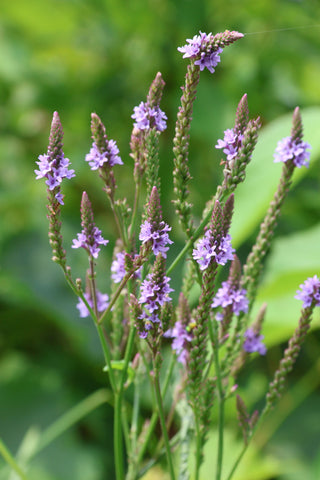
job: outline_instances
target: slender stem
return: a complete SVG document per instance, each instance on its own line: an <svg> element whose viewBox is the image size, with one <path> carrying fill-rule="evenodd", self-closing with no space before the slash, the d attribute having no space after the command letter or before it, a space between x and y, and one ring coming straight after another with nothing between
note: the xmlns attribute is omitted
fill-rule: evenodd
<svg viewBox="0 0 320 480"><path fill-rule="evenodd" d="M196 435L196 452L195 457L196 455L195 472L195 480L199 480L200 470L201 465L202 461L202 445L200 427L199 417L196 413L195 423Z"/></svg>
<svg viewBox="0 0 320 480"><path fill-rule="evenodd" d="M139 202L140 193L141 181L139 177L139 182L136 183L135 194L134 204L132 216L130 225L128 231L129 243L135 226L138 208Z"/></svg>
<svg viewBox="0 0 320 480"><path fill-rule="evenodd" d="M175 480L175 476L172 457L171 450L168 433L167 431L165 418L160 387L158 374L156 370L154 376L153 383L155 391L158 409L158 411L162 432L166 453L170 474L171 480Z"/></svg>
<svg viewBox="0 0 320 480"><path fill-rule="evenodd" d="M16 462L16 461L0 437L0 453L6 462L16 473L22 480L28 480L28 478L25 473L24 473Z"/></svg>
<svg viewBox="0 0 320 480"><path fill-rule="evenodd" d="M147 447L150 441L151 436L155 428L158 418L158 411L154 411L152 415L147 433L145 437L145 440L139 452L137 462L137 466L141 463ZM171 377L176 361L176 357L172 355L170 364L167 370L166 376L164 382L162 391L162 395L163 399L165 398Z"/></svg>
<svg viewBox="0 0 320 480"><path fill-rule="evenodd" d="M219 344L217 328L216 320L209 320L209 325L210 337L212 337L214 341L213 345L213 350L216 373L217 381L217 386L219 397L218 427L218 446L217 459L216 480L220 480L222 472L223 453L224 441L224 407L225 399L223 387L222 382L220 366L219 357Z"/></svg>
<svg viewBox="0 0 320 480"><path fill-rule="evenodd" d="M124 465L123 450L122 433L121 422L122 414L121 416L122 404L122 396L119 392L115 393L114 416L114 458L116 474L116 480L124 480Z"/></svg>

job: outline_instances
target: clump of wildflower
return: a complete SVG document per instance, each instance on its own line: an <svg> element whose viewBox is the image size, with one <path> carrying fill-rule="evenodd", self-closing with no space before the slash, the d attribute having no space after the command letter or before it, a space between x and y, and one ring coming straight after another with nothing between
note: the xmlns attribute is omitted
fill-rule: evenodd
<svg viewBox="0 0 320 480"><path fill-rule="evenodd" d="M112 271L111 277L114 283L120 283L124 277L126 273L125 264L125 258L126 254L125 251L121 251L116 254L116 258L113 261L111 267L111 273ZM134 273L134 278L140 278L141 276L141 268ZM136 254L134 258L135 258L139 257Z"/></svg>
<svg viewBox="0 0 320 480"><path fill-rule="evenodd" d="M226 282L222 282L222 285L217 292L214 298L211 306L214 308L220 307L225 308L231 306L233 313L238 316L242 312L246 313L248 310L248 300L246 296L246 290L242 288L237 288L229 282L225 281ZM215 315L217 321L223 320L223 313L219 313Z"/></svg>
<svg viewBox="0 0 320 480"><path fill-rule="evenodd" d="M211 51L207 51L208 42L213 39L212 33L207 34L200 31L200 35L196 35L191 39L187 39L187 44L181 47L177 47L179 52L184 53L183 58L195 58L200 56L194 63L200 67L200 71L202 71L206 68L211 72L209 73L214 73L214 69L220 61L220 56L218 55L222 52L222 48L219 47Z"/></svg>
<svg viewBox="0 0 320 480"><path fill-rule="evenodd" d="M100 313L104 311L108 306L109 304L109 298L108 294L103 294L97 290L96 293L97 307L97 311ZM90 313L87 307L81 298L79 298L79 302L76 306L79 311L80 318L84 318L90 315ZM93 309L94 307L92 299L89 293L85 293L84 296L88 303L91 308Z"/></svg>
<svg viewBox="0 0 320 480"><path fill-rule="evenodd" d="M224 131L224 136L223 140L219 139L217 145L214 147L218 149L223 149L223 151L226 155L227 161L230 161L237 156L240 147L241 147L243 138L243 134L234 130L236 129L228 129Z"/></svg>
<svg viewBox="0 0 320 480"><path fill-rule="evenodd" d="M155 323L161 324L159 314L162 306L167 302L171 301L169 293L173 291L169 285L170 280L171 279L164 274L165 268L164 258L160 252L157 256L152 272L146 278L141 285L139 303L145 307L140 318L144 321L145 329L146 330L138 332L141 338L145 338L148 332Z"/></svg>
<svg viewBox="0 0 320 480"><path fill-rule="evenodd" d="M106 141L105 148L103 151L99 150L99 149L94 141L89 153L86 156L85 160L89 163L91 170L96 170L102 167L106 164L112 167L117 164L122 165L123 163L119 155L119 149L115 141L111 139Z"/></svg>
<svg viewBox="0 0 320 480"><path fill-rule="evenodd" d="M191 342L192 336L188 330L188 327L184 325L179 319L175 324L174 327L168 330L164 333L164 337L168 337L173 338L172 345L171 345L177 356L177 359L181 364L186 365L188 357L188 351L186 347L187 343Z"/></svg>
<svg viewBox="0 0 320 480"><path fill-rule="evenodd" d="M39 167L39 170L33 170L37 174L36 179L46 178L46 184L49 190L51 191L60 186L63 179L64 178L70 179L75 176L75 171L72 169L68 169L70 162L68 158L65 158L63 152L59 156L52 158L51 152L48 151L48 153L43 155L39 155L39 161L36 162ZM55 196L58 202L63 205L63 197L60 191L58 191Z"/></svg>
<svg viewBox="0 0 320 480"><path fill-rule="evenodd" d="M192 256L197 262L199 264L200 270L205 270L209 265L212 259L217 263L221 265L225 265L228 260L232 260L233 256L234 250L231 245L231 236L228 234L223 237L219 245L217 243L213 237L211 231L207 230L203 238L200 239L193 250Z"/></svg>
<svg viewBox="0 0 320 480"><path fill-rule="evenodd" d="M161 132L165 130L167 126L166 123L167 117L165 113L161 110L159 106L150 107L148 102L141 102L138 106L134 107L134 114L130 117L135 120L134 126L140 130L148 130L154 126L157 130Z"/></svg>
<svg viewBox="0 0 320 480"><path fill-rule="evenodd" d="M81 218L82 220L81 225L84 229L79 233L77 235L78 239L73 239L73 243L72 248L84 248L93 258L97 258L100 250L100 245L106 245L109 241L103 238L100 230L95 226L94 221L91 203L86 192L83 192L81 204Z"/></svg>
<svg viewBox="0 0 320 480"><path fill-rule="evenodd" d="M260 333L255 332L253 328L248 328L244 334L245 340L243 344L243 347L246 352L250 353L257 352L261 355L265 355L267 350L265 346L262 342L264 336L259 334Z"/></svg>
<svg viewBox="0 0 320 480"><path fill-rule="evenodd" d="M290 136L288 136L279 141L276 148L274 155L274 162L286 162L292 160L294 165L299 168L303 166L309 167L310 158L310 152L306 151L312 147L307 143L298 138L299 139L294 139Z"/></svg>
<svg viewBox="0 0 320 480"><path fill-rule="evenodd" d="M314 301L316 306L320 306L320 281L316 274L314 277L307 279L304 283L300 285L300 290L297 291L295 298L303 301L303 308L309 308Z"/></svg>

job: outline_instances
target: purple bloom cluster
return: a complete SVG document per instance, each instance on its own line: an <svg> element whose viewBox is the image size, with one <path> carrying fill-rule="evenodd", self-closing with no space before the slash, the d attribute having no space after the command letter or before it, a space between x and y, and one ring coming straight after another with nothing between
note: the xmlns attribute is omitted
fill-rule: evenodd
<svg viewBox="0 0 320 480"><path fill-rule="evenodd" d="M141 130L147 130L155 126L156 129L161 132L165 130L167 126L166 123L167 117L165 113L161 110L159 106L151 108L146 102L141 102L138 106L134 107L134 114L130 117L135 120L134 126Z"/></svg>
<svg viewBox="0 0 320 480"><path fill-rule="evenodd" d="M97 308L98 312L102 312L108 307L109 301L109 296L98 291L96 291L97 304ZM75 306L78 308L80 317L84 318L90 315L89 311L85 304L81 298L79 298L79 303ZM85 292L84 296L88 303L91 308L93 308L93 302L89 294Z"/></svg>
<svg viewBox="0 0 320 480"><path fill-rule="evenodd" d="M97 258L99 253L100 249L99 245L104 245L108 244L108 240L103 239L101 232L95 225L91 232L87 234L84 228L82 232L77 234L78 239L73 239L73 243L72 248L83 248L87 250L92 256L92 257Z"/></svg>
<svg viewBox="0 0 320 480"><path fill-rule="evenodd" d="M143 311L141 316L138 318L144 320L145 330L139 333L141 338L146 338L149 330L152 328L153 323L160 323L158 311L162 305L166 302L172 301L168 294L173 291L169 285L170 277L164 276L159 282L159 278L156 280L151 272L143 282L141 286L139 303L144 305L147 311Z"/></svg>
<svg viewBox="0 0 320 480"><path fill-rule="evenodd" d="M243 346L244 350L249 353L257 352L261 355L265 355L267 350L265 345L262 342L264 336L257 333L251 328L248 328L244 335L245 339Z"/></svg>
<svg viewBox="0 0 320 480"><path fill-rule="evenodd" d="M219 54L223 51L220 47L213 51L209 52L206 51L207 44L212 38L212 33L208 34L199 31L199 35L195 35L192 39L187 39L187 44L181 47L177 47L179 52L184 53L183 58L192 58L196 57L200 55L200 58L195 61L195 65L199 65L201 72L206 68L211 72L209 73L214 73L214 69L220 61L220 57Z"/></svg>
<svg viewBox="0 0 320 480"><path fill-rule="evenodd" d="M112 167L117 164L122 165L123 163L119 155L119 148L114 140L107 140L107 146L105 151L101 153L98 148L94 141L90 150L89 154L87 154L85 160L89 163L91 170L96 170L103 166L106 162L110 167Z"/></svg>
<svg viewBox="0 0 320 480"><path fill-rule="evenodd" d="M200 270L205 270L209 265L212 259L217 263L221 265L225 265L228 260L233 260L233 256L234 250L231 245L231 236L228 234L221 239L220 245L217 245L212 235L210 230L207 230L203 238L200 239L193 250L192 256L197 262L199 264Z"/></svg>
<svg viewBox="0 0 320 480"><path fill-rule="evenodd" d="M303 301L303 308L310 307L313 302L315 302L315 306L320 306L320 281L316 274L315 276L307 279L304 283L300 285L300 290L297 291L295 298Z"/></svg>
<svg viewBox="0 0 320 480"><path fill-rule="evenodd" d="M248 300L246 296L246 289L237 289L233 285L226 281L221 283L222 284L213 300L212 308L220 307L225 308L232 305L232 310L237 317L241 312L247 313L248 309ZM223 319L223 313L218 313L215 319L219 321Z"/></svg>
<svg viewBox="0 0 320 480"><path fill-rule="evenodd" d="M125 268L125 251L121 251L116 254L116 256L115 260L113 260L111 267L111 273L112 271L111 277L115 284L116 283L120 283L124 277L126 273ZM135 272L134 277L135 278L140 278L141 276L141 268Z"/></svg>
<svg viewBox="0 0 320 480"><path fill-rule="evenodd" d="M186 365L188 357L188 351L186 348L187 342L191 342L192 338L191 334L187 331L187 327L179 321L177 321L172 329L167 330L164 334L164 337L168 337L173 338L172 349L177 353L177 359L181 364Z"/></svg>
<svg viewBox="0 0 320 480"><path fill-rule="evenodd" d="M243 134L237 132L233 129L228 129L224 131L224 136L223 140L219 139L217 145L214 147L218 149L223 149L223 151L227 157L227 161L231 161L234 157L235 158L241 145L243 138Z"/></svg>
<svg viewBox="0 0 320 480"><path fill-rule="evenodd" d="M157 256L160 252L165 259L167 250L170 248L165 245L169 244L174 243L171 241L167 232L172 229L163 221L161 221L158 229L155 229L150 222L146 220L141 226L140 234L139 239L143 244L151 240L153 253Z"/></svg>
<svg viewBox="0 0 320 480"><path fill-rule="evenodd" d="M278 142L274 155L274 162L286 162L292 160L295 166L299 168L303 166L309 167L310 153L306 150L312 148L308 143L298 139L294 141L291 137L286 137Z"/></svg>
<svg viewBox="0 0 320 480"><path fill-rule="evenodd" d="M59 187L64 177L70 179L75 176L75 172L73 169L69 170L70 161L62 155L58 158L54 158L54 159L50 161L50 157L47 153L38 157L39 161L36 162L39 167L39 170L33 170L37 174L36 179L44 178L48 179L45 182L49 189L50 190L54 190L54 188ZM63 205L63 196L59 191L55 196L55 197L59 203Z"/></svg>

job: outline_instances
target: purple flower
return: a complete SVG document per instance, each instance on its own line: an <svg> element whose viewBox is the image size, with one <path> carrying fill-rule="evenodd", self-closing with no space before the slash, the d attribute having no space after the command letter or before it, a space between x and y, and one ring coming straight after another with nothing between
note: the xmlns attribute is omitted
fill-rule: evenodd
<svg viewBox="0 0 320 480"><path fill-rule="evenodd" d="M251 328L248 328L244 335L245 339L243 346L244 350L249 353L257 352L261 355L265 355L267 350L265 346L262 342L264 336L257 333Z"/></svg>
<svg viewBox="0 0 320 480"><path fill-rule="evenodd" d="M116 164L122 165L123 163L119 155L119 150L115 141L113 140L107 140L107 145L105 151L101 153L98 148L94 141L90 150L89 154L87 154L85 159L89 164L92 170L96 170L100 168L105 164L108 164L111 168Z"/></svg>
<svg viewBox="0 0 320 480"><path fill-rule="evenodd" d="M156 129L161 132L165 130L167 126L166 123L167 117L163 111L158 106L151 108L146 102L141 102L138 106L134 107L134 114L130 117L135 120L134 126L141 130L147 130L155 126Z"/></svg>
<svg viewBox="0 0 320 480"><path fill-rule="evenodd" d="M177 48L179 52L184 53L183 58L192 58L197 56L200 52L201 48L205 48L208 42L212 36L212 33L208 34L204 33L200 31L199 34L201 35L195 35L192 39L188 39L185 41L189 42L185 45Z"/></svg>
<svg viewBox="0 0 320 480"><path fill-rule="evenodd" d="M65 158L63 154L60 156L51 160L48 154L39 155L37 163L39 170L33 170L36 174L36 179L46 178L46 184L51 191L60 186L63 179L64 178L70 179L75 176L75 171L72 169L68 169L70 162L68 158ZM63 196L61 192L57 192L55 197L59 203L63 205Z"/></svg>
<svg viewBox="0 0 320 480"><path fill-rule="evenodd" d="M246 289L236 289L233 285L226 281L222 282L222 286L218 290L211 306L213 308L222 307L223 309L231 305L233 313L238 316L242 312L246 313L248 310L248 300L246 296ZM223 320L223 314L217 314L216 317L217 320Z"/></svg>
<svg viewBox="0 0 320 480"><path fill-rule="evenodd" d="M211 72L209 73L214 73L214 69L220 61L221 60L219 54L220 53L222 52L222 48L218 48L217 50L208 54L205 52L201 52L201 56L200 59L195 61L195 65L199 65L200 67L200 71L202 71L206 68Z"/></svg>
<svg viewBox="0 0 320 480"><path fill-rule="evenodd" d="M118 253L117 252L115 260L113 260L111 267L111 273L112 271L111 278L113 279L114 283L120 283L124 277L126 273L125 268L125 251L122 251ZM134 273L134 278L140 278L141 276L141 268ZM135 255L136 259L137 255Z"/></svg>
<svg viewBox="0 0 320 480"><path fill-rule="evenodd" d="M316 274L313 278L308 278L304 283L300 285L300 290L297 291L295 298L303 301L303 308L309 308L314 301L316 306L320 306L320 281Z"/></svg>
<svg viewBox="0 0 320 480"><path fill-rule="evenodd" d="M155 229L150 222L146 220L141 226L140 234L138 239L144 243L151 241L152 243L152 249L154 254L158 255L160 252L165 259L167 250L170 248L165 245L174 243L171 241L167 232L172 229L162 220L159 225L159 229Z"/></svg>
<svg viewBox="0 0 320 480"><path fill-rule="evenodd" d="M152 313L156 310L163 306L165 302L169 302L171 299L168 294L174 290L169 287L170 278L164 275L162 279L154 278L154 274L150 273L141 285L139 304L144 304L150 313Z"/></svg>
<svg viewBox="0 0 320 480"><path fill-rule="evenodd" d="M103 239L103 238L99 229L95 226L93 226L90 231L85 231L88 229L83 229L82 232L77 234L78 239L73 239L73 243L72 248L83 248L87 250L92 256L92 257L97 258L99 253L100 249L99 245L105 245L110 241Z"/></svg>
<svg viewBox="0 0 320 480"><path fill-rule="evenodd" d="M274 157L274 162L286 162L292 160L295 166L299 168L303 166L309 167L310 156L310 152L306 151L312 147L306 142L304 142L300 139L294 140L290 137L286 137L278 142L275 152Z"/></svg>
<svg viewBox="0 0 320 480"><path fill-rule="evenodd" d="M199 35L195 35L192 39L187 39L187 44L181 47L177 47L179 52L184 53L183 58L194 58L200 56L194 63L200 67L200 71L202 71L206 68L211 72L209 73L214 73L214 69L220 61L220 57L219 54L223 51L220 47L215 50L207 52L207 46L209 42L212 38L212 33L208 34L204 33L200 31Z"/></svg>
<svg viewBox="0 0 320 480"><path fill-rule="evenodd" d="M103 312L108 306L109 302L109 298L107 294L102 294L101 292L97 291L96 292L97 304L97 308L98 312ZM90 315L90 312L81 298L79 298L79 303L75 306L78 308L80 317L84 318ZM90 295L87 293L85 293L84 296L88 303L91 308L93 309L93 302Z"/></svg>
<svg viewBox="0 0 320 480"><path fill-rule="evenodd" d="M214 147L218 149L223 149L223 151L227 157L227 161L231 161L237 154L242 142L243 136L240 132L237 132L233 129L227 129L224 133L224 140L219 139L217 145Z"/></svg>
<svg viewBox="0 0 320 480"><path fill-rule="evenodd" d="M192 341L192 336L188 331L186 326L181 323L183 322L177 321L172 329L167 330L164 334L164 337L169 337L173 338L172 348L176 353L178 357L177 360L185 366L188 358L188 351L186 347L187 343Z"/></svg>
<svg viewBox="0 0 320 480"><path fill-rule="evenodd" d="M222 238L219 246L213 238L210 230L207 230L203 238L198 241L194 249L192 254L193 258L197 261L201 270L205 270L209 265L212 259L217 263L221 265L225 265L228 260L232 260L233 256L234 250L231 245L231 237L229 234Z"/></svg>

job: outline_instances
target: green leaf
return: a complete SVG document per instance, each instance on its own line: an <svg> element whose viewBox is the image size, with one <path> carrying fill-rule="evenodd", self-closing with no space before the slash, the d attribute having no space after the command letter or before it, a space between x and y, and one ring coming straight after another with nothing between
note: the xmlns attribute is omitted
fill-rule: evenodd
<svg viewBox="0 0 320 480"><path fill-rule="evenodd" d="M280 177L281 165L273 163L273 155L278 141L285 137L290 135L292 119L292 114L283 116L272 122L262 130L251 162L248 167L245 182L239 185L235 193L235 212L232 223L231 232L234 246L238 246L248 237L261 221L267 210L270 201L276 189ZM312 107L301 112L304 129L304 140L312 145L310 166L320 157L320 138L319 134L320 116L320 107ZM294 174L293 180L293 184L297 183L308 173L308 169L304 168L297 169Z"/></svg>
<svg viewBox="0 0 320 480"><path fill-rule="evenodd" d="M124 360L113 360L112 359L111 364L113 370L118 370L122 371L124 370L125 362ZM132 382L134 378L135 374L135 370L133 369L132 364L129 364L127 369L127 373L129 382ZM109 370L109 368L107 364L103 369L104 372L108 372Z"/></svg>

